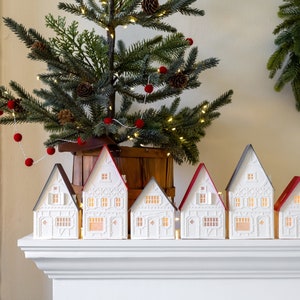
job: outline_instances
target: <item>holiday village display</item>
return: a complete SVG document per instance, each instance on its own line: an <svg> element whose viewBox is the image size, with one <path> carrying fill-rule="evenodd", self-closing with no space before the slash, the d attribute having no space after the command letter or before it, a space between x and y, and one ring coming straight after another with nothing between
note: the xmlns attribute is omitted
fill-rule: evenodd
<svg viewBox="0 0 300 300"><path fill-rule="evenodd" d="M273 54L272 54L267 63L267 67L270 72L268 77L273 78L278 74L274 88L277 91L281 91L286 84L290 82L295 99L296 107L300 112L300 34L300 0L283 0L285 3L279 6L278 16L283 20L274 30L272 34L276 35L275 42L277 48Z"/></svg>
<svg viewBox="0 0 300 300"><path fill-rule="evenodd" d="M218 59L212 58L197 61L198 49L193 45L193 38L185 36L165 20L176 13L188 16L204 16L204 11L192 6L197 0L167 0L160 4L157 0L75 0L74 4L68 3L59 3L58 8L64 11L91 21L91 27L80 32L78 21L73 21L69 25L63 17L56 18L50 14L46 16L46 26L53 30L54 34L50 39L46 39L35 29L27 29L9 17L4 18L5 25L11 29L29 50L28 56L31 60L46 62L47 72L38 75L39 80L46 86L29 93L16 81L10 81L10 89L0 87L0 108L3 113L0 119L0 124L42 123L50 135L46 143L48 153L54 153L53 147L67 141L80 145L87 143L91 138L110 139L110 143L115 144L131 141L134 147L154 146L165 149L177 163L187 162L193 164L198 161L198 151L197 144L205 134L205 129L219 114L218 109L231 102L232 90L228 91L213 101L203 101L191 109L188 105L179 109L181 100L180 95L186 90L196 89L200 86L199 75L206 70L218 65ZM166 33L128 44L117 38L118 28L127 26L131 28L137 26ZM36 161L32 158L26 157L26 165L30 166ZM23 135L18 132L15 140L20 143ZM158 106L153 104L159 101Z"/></svg>
<svg viewBox="0 0 300 300"><path fill-rule="evenodd" d="M231 239L274 239L274 227L279 234L278 238L300 238L298 230L300 209L300 177L295 176L274 205L274 189L259 160L252 146L247 145L226 188L227 194L227 201L226 206L222 201L204 164L199 165L179 206L180 218L180 234L176 235L175 229L176 207L161 188L154 178L150 180L133 205L129 207L131 223L130 227L131 239L174 239L179 236L183 239L223 239L227 237ZM83 197L82 214L78 209L71 194L70 184L59 164L55 166L34 208L34 237L44 239L56 239L77 238L80 234L78 223L79 218L83 234L82 238L89 239L126 239L128 230L127 223L127 208L126 185L116 166L108 148L104 146L96 162L89 179L83 189ZM280 214L274 223L274 211Z"/></svg>

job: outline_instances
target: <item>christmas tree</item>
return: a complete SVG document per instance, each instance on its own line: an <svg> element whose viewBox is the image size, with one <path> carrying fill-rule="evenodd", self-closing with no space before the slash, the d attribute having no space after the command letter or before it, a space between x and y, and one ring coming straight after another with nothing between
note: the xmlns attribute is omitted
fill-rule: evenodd
<svg viewBox="0 0 300 300"><path fill-rule="evenodd" d="M69 140L82 143L91 137L108 136L117 144L130 140L133 146L153 146L167 149L178 163L197 163L199 154L197 144L205 134L205 130L220 114L217 109L231 102L232 90L228 91L213 101L204 100L194 107L179 108L183 91L200 87L198 75L204 71L217 65L219 59L211 58L197 61L198 49L193 44L192 38L186 37L173 26L166 22L166 18L175 14L181 14L187 16L204 16L204 11L191 6L197 0L168 0L161 4L156 0L75 0L75 4L59 3L57 8L90 21L94 24L89 29L79 30L79 23L75 20L68 25L64 17L55 18L50 14L45 17L46 26L53 30L54 36L48 39L44 38L36 29L28 28L8 17L4 18L4 23L13 31L29 50L28 57L35 61L41 61L47 64L47 73L37 75L46 87L29 93L16 81L10 81L10 89L0 87L0 108L4 113L0 119L0 124L33 123L43 123L45 130L51 132L45 146L53 146ZM128 45L116 36L118 26L138 26L160 32L160 34ZM165 103L156 108L150 105L158 101Z"/></svg>
<svg viewBox="0 0 300 300"><path fill-rule="evenodd" d="M284 21L274 29L273 34L277 36L275 40L275 44L277 48L268 61L267 66L268 70L270 70L269 77L272 78L281 71L277 79L274 87L276 91L281 91L284 86L288 83L291 84L296 103L296 108L300 111L300 0L282 0L287 3L279 6L278 16Z"/></svg>

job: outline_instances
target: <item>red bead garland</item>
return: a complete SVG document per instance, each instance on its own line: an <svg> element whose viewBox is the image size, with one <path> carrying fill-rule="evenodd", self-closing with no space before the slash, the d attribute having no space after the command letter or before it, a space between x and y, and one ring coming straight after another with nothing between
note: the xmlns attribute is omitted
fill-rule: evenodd
<svg viewBox="0 0 300 300"><path fill-rule="evenodd" d="M186 38L186 40L190 46L193 45L193 39L191 38Z"/></svg>
<svg viewBox="0 0 300 300"><path fill-rule="evenodd" d="M144 127L145 124L143 120L141 119L137 119L135 122L135 126L140 129Z"/></svg>
<svg viewBox="0 0 300 300"><path fill-rule="evenodd" d="M32 158L27 158L25 161L25 165L28 167L32 166L34 162Z"/></svg>
<svg viewBox="0 0 300 300"><path fill-rule="evenodd" d="M146 93L152 93L154 88L152 84L147 84L144 89Z"/></svg>
<svg viewBox="0 0 300 300"><path fill-rule="evenodd" d="M22 139L22 134L19 133L15 133L13 138L15 138L13 139L17 142L20 142Z"/></svg>
<svg viewBox="0 0 300 300"><path fill-rule="evenodd" d="M53 147L48 147L46 150L46 151L48 155L52 155L55 154L55 148Z"/></svg>
<svg viewBox="0 0 300 300"><path fill-rule="evenodd" d="M7 105L8 108L12 110L15 108L15 101L13 100L8 100Z"/></svg>

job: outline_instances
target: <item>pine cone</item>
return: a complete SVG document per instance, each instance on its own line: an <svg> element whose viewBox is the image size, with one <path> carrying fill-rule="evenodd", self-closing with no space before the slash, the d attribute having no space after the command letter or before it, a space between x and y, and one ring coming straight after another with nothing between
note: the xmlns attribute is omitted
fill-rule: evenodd
<svg viewBox="0 0 300 300"><path fill-rule="evenodd" d="M158 0L143 0L142 3L142 8L146 14L151 15L155 13L158 9L159 8L159 4Z"/></svg>
<svg viewBox="0 0 300 300"><path fill-rule="evenodd" d="M26 110L22 107L21 102L23 100L19 99L15 99L14 102L15 102L14 105L14 111L17 113L24 113L25 111Z"/></svg>
<svg viewBox="0 0 300 300"><path fill-rule="evenodd" d="M36 41L32 44L31 49L34 50L45 51L46 49L46 45L39 41Z"/></svg>
<svg viewBox="0 0 300 300"><path fill-rule="evenodd" d="M88 97L92 95L94 91L93 88L93 86L88 82L82 82L77 86L76 91L77 95L80 97Z"/></svg>
<svg viewBox="0 0 300 300"><path fill-rule="evenodd" d="M186 87L188 82L188 77L184 74L181 72L179 72L169 78L169 84L170 86L175 88L182 89Z"/></svg>
<svg viewBox="0 0 300 300"><path fill-rule="evenodd" d="M62 110L57 114L58 120L61 125L65 125L66 123L70 123L74 122L74 116L71 111L67 109L64 109Z"/></svg>

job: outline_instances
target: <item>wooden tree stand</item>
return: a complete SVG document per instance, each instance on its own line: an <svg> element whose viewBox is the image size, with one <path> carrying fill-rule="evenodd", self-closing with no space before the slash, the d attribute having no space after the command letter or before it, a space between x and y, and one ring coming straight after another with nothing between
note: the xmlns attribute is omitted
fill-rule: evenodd
<svg viewBox="0 0 300 300"><path fill-rule="evenodd" d="M138 148L121 146L111 143L110 139L106 140L100 139L90 139L83 146L73 143L64 143L59 146L59 151L64 152L73 152L73 166L72 183L77 194L77 195L81 196L82 187L86 181L101 150L104 143L109 147L117 167L122 175L125 175L128 188L128 207L130 208L152 176L154 177L166 194L174 200L175 193L175 189L173 181L173 159L168 154L166 150L155 148Z"/></svg>

